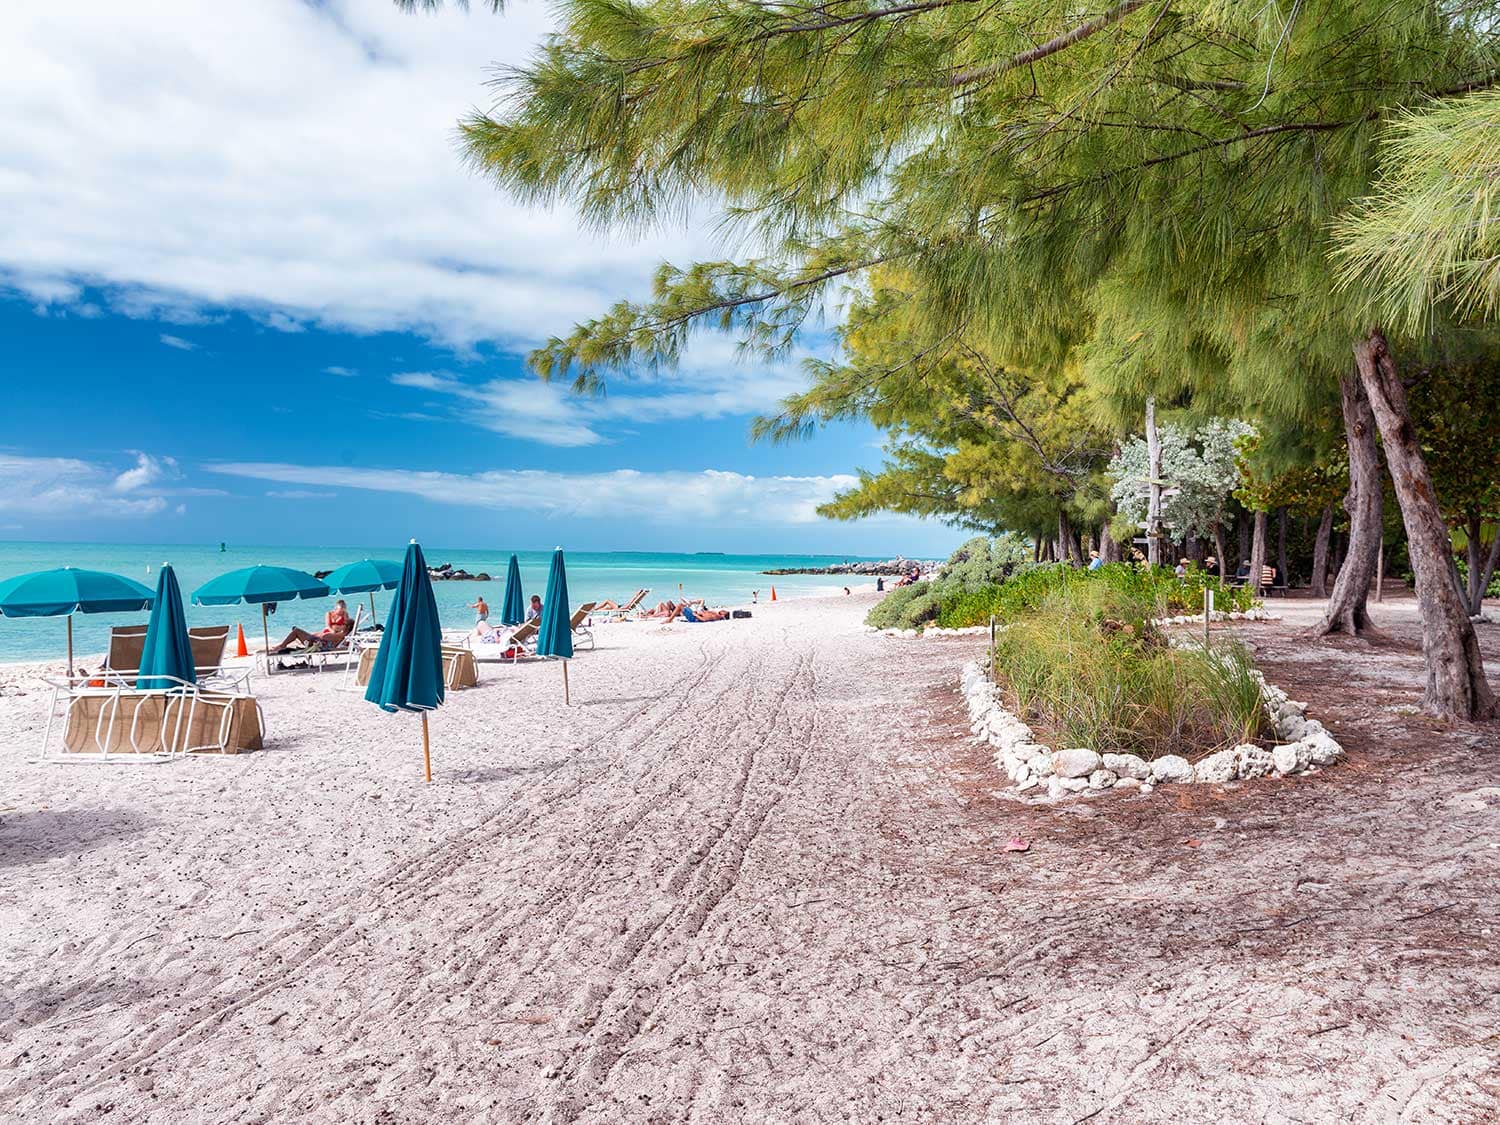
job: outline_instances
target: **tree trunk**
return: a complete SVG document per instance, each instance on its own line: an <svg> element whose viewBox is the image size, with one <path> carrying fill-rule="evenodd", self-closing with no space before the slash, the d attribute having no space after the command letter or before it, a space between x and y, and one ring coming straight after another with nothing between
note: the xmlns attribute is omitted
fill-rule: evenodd
<svg viewBox="0 0 1500 1125"><path fill-rule="evenodd" d="M1162 565L1163 530L1161 520L1162 487L1161 482L1161 447L1155 419L1155 401L1153 396L1146 399L1145 420L1148 454L1148 511L1147 516L1148 564L1153 567Z"/></svg>
<svg viewBox="0 0 1500 1125"><path fill-rule="evenodd" d="M1226 578L1233 574L1233 569L1227 569L1227 563L1225 552L1224 530L1221 522L1216 521L1213 529L1217 563L1219 568L1219 574L1220 578Z"/></svg>
<svg viewBox="0 0 1500 1125"><path fill-rule="evenodd" d="M1252 545L1250 557L1250 568L1249 583L1255 596L1259 597L1262 592L1262 581L1267 552L1268 513L1264 511L1256 511L1254 515Z"/></svg>
<svg viewBox="0 0 1500 1125"><path fill-rule="evenodd" d="M1249 559L1251 543L1251 522L1248 512L1242 510L1237 518L1237 553L1229 572L1232 574L1236 572L1241 562Z"/></svg>
<svg viewBox="0 0 1500 1125"><path fill-rule="evenodd" d="M1101 561L1105 564L1119 562L1121 557L1120 545L1110 533L1108 525L1101 525L1100 542Z"/></svg>
<svg viewBox="0 0 1500 1125"><path fill-rule="evenodd" d="M1477 616L1482 613L1484 596L1500 560L1500 532L1499 528L1486 553L1481 541L1483 522L1477 516L1470 516L1466 525L1467 598L1470 615Z"/></svg>
<svg viewBox="0 0 1500 1125"><path fill-rule="evenodd" d="M1325 506L1321 516L1314 545L1311 586L1313 596L1319 598L1328 597L1327 574L1329 548L1334 512L1332 504Z"/></svg>
<svg viewBox="0 0 1500 1125"><path fill-rule="evenodd" d="M1041 536L1034 536L1033 562L1040 563L1042 557L1042 540Z"/></svg>
<svg viewBox="0 0 1500 1125"><path fill-rule="evenodd" d="M1374 417L1361 380L1352 374L1339 380L1350 472L1350 488L1343 503L1351 518L1348 545L1325 611L1324 621L1316 630L1320 635L1336 632L1358 635L1372 629L1367 610L1369 587L1374 576L1383 535L1382 514L1383 485Z"/></svg>
<svg viewBox="0 0 1500 1125"><path fill-rule="evenodd" d="M1414 571L1427 669L1423 705L1440 716L1463 720L1488 719L1496 714L1496 700L1486 680L1476 635L1469 619L1467 602L1454 576L1449 531L1442 516L1432 480L1411 422L1406 394L1384 334L1376 328L1355 346L1356 366L1381 435L1406 531L1409 557Z"/></svg>
<svg viewBox="0 0 1500 1125"><path fill-rule="evenodd" d="M1287 508L1284 506L1279 509L1278 520L1277 560L1278 582L1290 588L1292 584L1289 571L1287 536L1288 515Z"/></svg>
<svg viewBox="0 0 1500 1125"><path fill-rule="evenodd" d="M1487 555L1483 555L1477 570L1477 579L1475 562L1470 562L1470 590L1469 607L1471 616L1478 616L1483 610L1483 599L1490 583L1500 562L1500 529L1497 529L1495 537L1492 541ZM1477 543L1477 535L1471 537L1471 543ZM1474 557L1480 557L1480 552L1476 551Z"/></svg>
<svg viewBox="0 0 1500 1125"><path fill-rule="evenodd" d="M1059 509L1059 540L1062 547L1062 552L1060 556L1074 566L1081 567L1085 565L1085 560L1078 536L1072 527L1071 522L1065 510Z"/></svg>

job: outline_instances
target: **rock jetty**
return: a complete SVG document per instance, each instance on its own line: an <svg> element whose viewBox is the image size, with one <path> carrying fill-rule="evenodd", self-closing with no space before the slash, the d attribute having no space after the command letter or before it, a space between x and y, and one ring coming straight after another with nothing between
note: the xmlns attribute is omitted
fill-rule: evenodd
<svg viewBox="0 0 1500 1125"><path fill-rule="evenodd" d="M937 568L938 563L910 560L900 556L883 562L849 562L822 567L787 568L769 569L760 573L771 576L804 574L813 575L843 575L898 576L928 573Z"/></svg>

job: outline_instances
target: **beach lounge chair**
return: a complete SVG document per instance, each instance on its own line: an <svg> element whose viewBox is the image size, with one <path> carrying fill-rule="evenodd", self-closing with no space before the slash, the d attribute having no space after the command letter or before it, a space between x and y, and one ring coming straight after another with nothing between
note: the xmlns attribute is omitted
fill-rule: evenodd
<svg viewBox="0 0 1500 1125"><path fill-rule="evenodd" d="M511 652L509 659L515 664L522 655L529 655L528 646L533 650L540 630L539 621L529 621L515 628L505 643L496 646L501 652Z"/></svg>
<svg viewBox="0 0 1500 1125"><path fill-rule="evenodd" d="M314 668L321 671L331 662L342 662L346 665L356 662L372 631L363 627L363 623L369 616L363 605L358 605L350 629L338 643L289 650L285 653L266 653L265 658L268 664L273 658L281 662L276 665L278 671L300 668ZM378 646L379 636L376 632L374 643ZM291 658L294 663L286 663L287 658Z"/></svg>
<svg viewBox="0 0 1500 1125"><path fill-rule="evenodd" d="M570 617L570 627L575 640L575 647L585 641L590 650L595 649L595 641L593 633L585 622L595 607L596 603L591 602L582 604Z"/></svg>
<svg viewBox="0 0 1500 1125"><path fill-rule="evenodd" d="M111 628L109 648L102 673L103 680L123 683L127 680L133 680L139 672L147 630L145 625L117 626Z"/></svg>
<svg viewBox="0 0 1500 1125"><path fill-rule="evenodd" d="M217 678L223 674L223 654L228 639L229 625L194 627L188 629L189 644L193 655L196 676L200 682L207 678Z"/></svg>
<svg viewBox="0 0 1500 1125"><path fill-rule="evenodd" d="M613 608L600 608L593 611L597 616L624 618L638 608L649 592L648 588L641 588L625 602Z"/></svg>

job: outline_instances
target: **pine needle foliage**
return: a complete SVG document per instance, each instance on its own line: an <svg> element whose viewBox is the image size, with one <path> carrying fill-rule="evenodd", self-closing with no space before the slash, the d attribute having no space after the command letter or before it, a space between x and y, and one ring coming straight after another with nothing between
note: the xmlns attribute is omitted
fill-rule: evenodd
<svg viewBox="0 0 1500 1125"><path fill-rule="evenodd" d="M532 358L537 372L597 392L611 372L633 363L670 366L697 327L736 331L751 350L783 350L793 332L875 264L900 261L920 290L932 338L963 327L1015 362L1053 368L1062 339L1086 337L1085 375L1119 389L1234 398L1240 415L1304 416L1328 399L1306 388L1347 368L1349 342L1367 313L1361 295L1330 286L1331 226L1382 172L1381 123L1396 114L1497 82L1497 4L1454 1L1410 4L1130 0L1110 6L1039 0L996 6L969 0L843 0L811 5L740 0L563 0L560 30L528 64L496 75L496 107L462 123L464 150L475 168L523 200L572 203L596 227L644 231L708 205L719 212L727 238L760 249L751 257L663 271L649 300L629 301L551 341Z"/></svg>
<svg viewBox="0 0 1500 1125"><path fill-rule="evenodd" d="M1434 309L1450 303L1459 316L1480 320L1500 316L1500 92L1488 90L1450 101L1439 101L1396 117L1389 125L1382 163L1385 171L1370 196L1335 226L1341 244L1336 251L1345 285L1356 290L1368 286L1375 313L1416 332L1430 323Z"/></svg>

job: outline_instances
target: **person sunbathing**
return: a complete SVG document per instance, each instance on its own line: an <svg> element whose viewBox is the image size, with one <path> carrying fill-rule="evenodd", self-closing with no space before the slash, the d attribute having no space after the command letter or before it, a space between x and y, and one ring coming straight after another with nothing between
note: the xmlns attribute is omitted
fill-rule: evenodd
<svg viewBox="0 0 1500 1125"><path fill-rule="evenodd" d="M700 605L696 608L690 605L684 604L679 607L679 613L683 620L690 623L697 623L724 620L730 618L730 612L726 610L713 610Z"/></svg>
<svg viewBox="0 0 1500 1125"><path fill-rule="evenodd" d="M353 627L345 603L341 598L325 617L325 629L319 633L313 633L294 626L285 639L269 651L275 654L284 654L296 648L332 648L342 641Z"/></svg>
<svg viewBox="0 0 1500 1125"><path fill-rule="evenodd" d="M643 618L659 618L670 620L677 616L681 608L677 603L671 600L665 600L652 609L644 611L639 615Z"/></svg>

